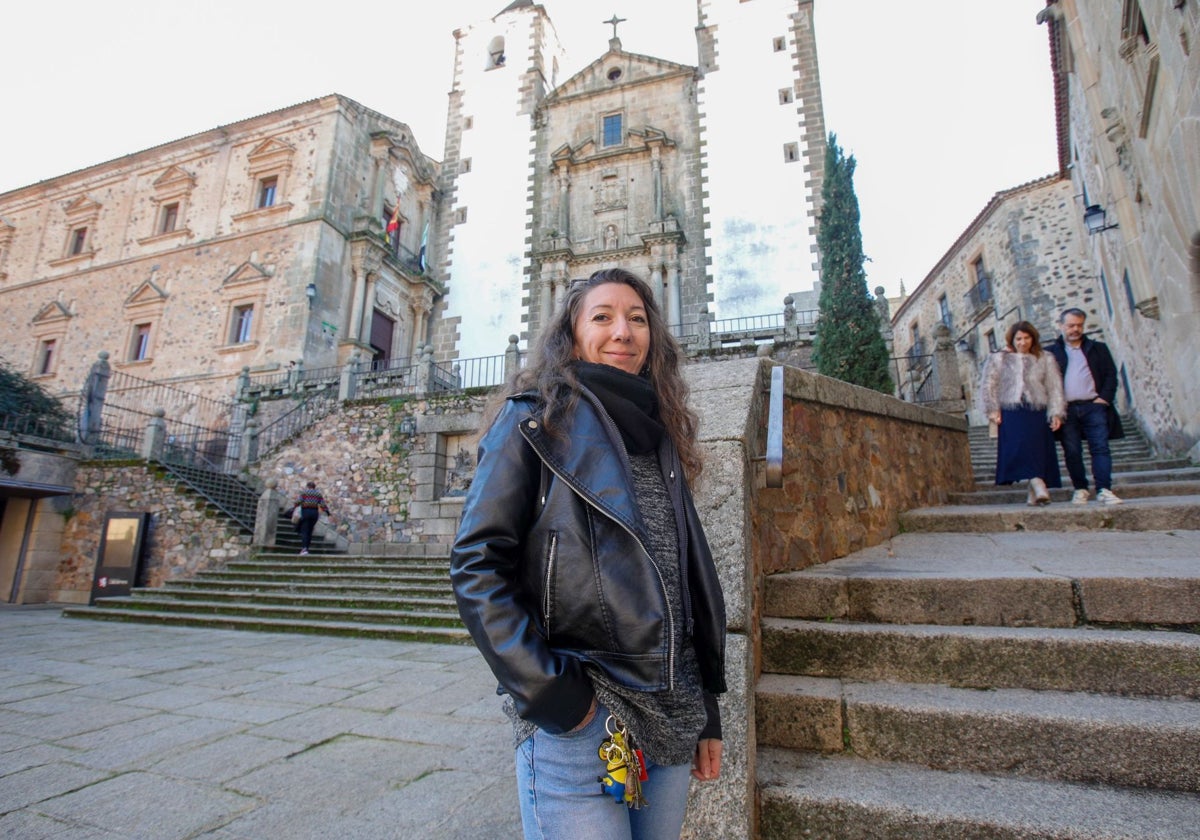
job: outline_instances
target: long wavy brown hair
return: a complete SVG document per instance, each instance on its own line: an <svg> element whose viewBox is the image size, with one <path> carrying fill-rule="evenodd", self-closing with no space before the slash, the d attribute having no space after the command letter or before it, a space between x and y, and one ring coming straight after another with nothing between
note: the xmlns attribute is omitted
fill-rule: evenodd
<svg viewBox="0 0 1200 840"><path fill-rule="evenodd" d="M494 393L485 410L482 430L489 428L504 401L511 395L535 391L544 405L542 423L548 434L558 435L563 432L558 426L562 418L573 410L580 396L580 384L570 364L575 360L574 324L588 292L605 283L622 283L634 289L645 308L650 332L650 348L642 375L649 379L659 400L660 418L679 454L688 483L695 483L703 469L703 461L696 440L698 417L687 405L689 390L681 373L683 354L671 333L648 284L630 271L616 268L597 271L585 280L576 280L570 285L563 301L530 349L526 365L511 375L503 388Z"/></svg>
<svg viewBox="0 0 1200 840"><path fill-rule="evenodd" d="M1032 337L1032 344L1030 350L1030 354L1039 359L1044 351L1040 343L1040 335L1038 330L1028 321L1019 321L1010 326L1006 334L1006 343L1008 348L1015 352L1014 339L1017 332L1023 332Z"/></svg>

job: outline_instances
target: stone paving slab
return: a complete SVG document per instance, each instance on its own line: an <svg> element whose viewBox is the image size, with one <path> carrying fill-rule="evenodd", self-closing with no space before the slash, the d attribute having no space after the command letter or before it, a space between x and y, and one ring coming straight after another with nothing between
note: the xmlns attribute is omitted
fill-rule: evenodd
<svg viewBox="0 0 1200 840"><path fill-rule="evenodd" d="M77 621L60 617L60 608L0 607L0 836L78 840L260 840L265 837L358 839L419 836L428 840L487 840L520 835L512 768L511 733L486 665L473 648L408 642Z"/></svg>

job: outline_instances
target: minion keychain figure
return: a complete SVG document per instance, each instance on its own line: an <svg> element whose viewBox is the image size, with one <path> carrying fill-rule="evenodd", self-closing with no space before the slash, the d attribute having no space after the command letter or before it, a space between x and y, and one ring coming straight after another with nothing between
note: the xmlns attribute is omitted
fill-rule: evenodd
<svg viewBox="0 0 1200 840"><path fill-rule="evenodd" d="M605 762L606 775L597 777L603 792L609 794L617 804L625 804L633 810L649 806L642 793L642 784L648 777L641 751L630 748L627 730L618 724L613 716L609 714L605 725L608 736L599 747L598 754L601 760Z"/></svg>

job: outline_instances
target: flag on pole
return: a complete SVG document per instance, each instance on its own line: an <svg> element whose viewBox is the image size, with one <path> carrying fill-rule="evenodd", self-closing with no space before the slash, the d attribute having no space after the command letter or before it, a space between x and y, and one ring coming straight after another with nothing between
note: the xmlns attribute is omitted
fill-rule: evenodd
<svg viewBox="0 0 1200 840"><path fill-rule="evenodd" d="M395 208L388 223L387 222L386 230L389 235L397 231L399 227L400 203L400 197L398 196Z"/></svg>
<svg viewBox="0 0 1200 840"><path fill-rule="evenodd" d="M426 220L422 234L418 257L418 264L419 268L422 273L426 270L426 266L427 244L429 224Z"/></svg>

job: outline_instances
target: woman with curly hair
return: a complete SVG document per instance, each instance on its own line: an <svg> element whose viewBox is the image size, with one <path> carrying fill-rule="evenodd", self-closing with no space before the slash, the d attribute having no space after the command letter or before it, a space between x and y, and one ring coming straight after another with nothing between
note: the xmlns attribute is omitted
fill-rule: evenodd
<svg viewBox="0 0 1200 840"><path fill-rule="evenodd" d="M496 676L514 727L519 801L526 838L678 838L685 815L689 779L717 779L721 761L720 719L715 695L724 691L725 611L717 572L689 490L703 467L681 368L682 356L646 283L627 271L609 268L572 284L532 350L526 367L514 374L486 412L475 477L469 487L451 558L451 575L461 616Z"/></svg>

